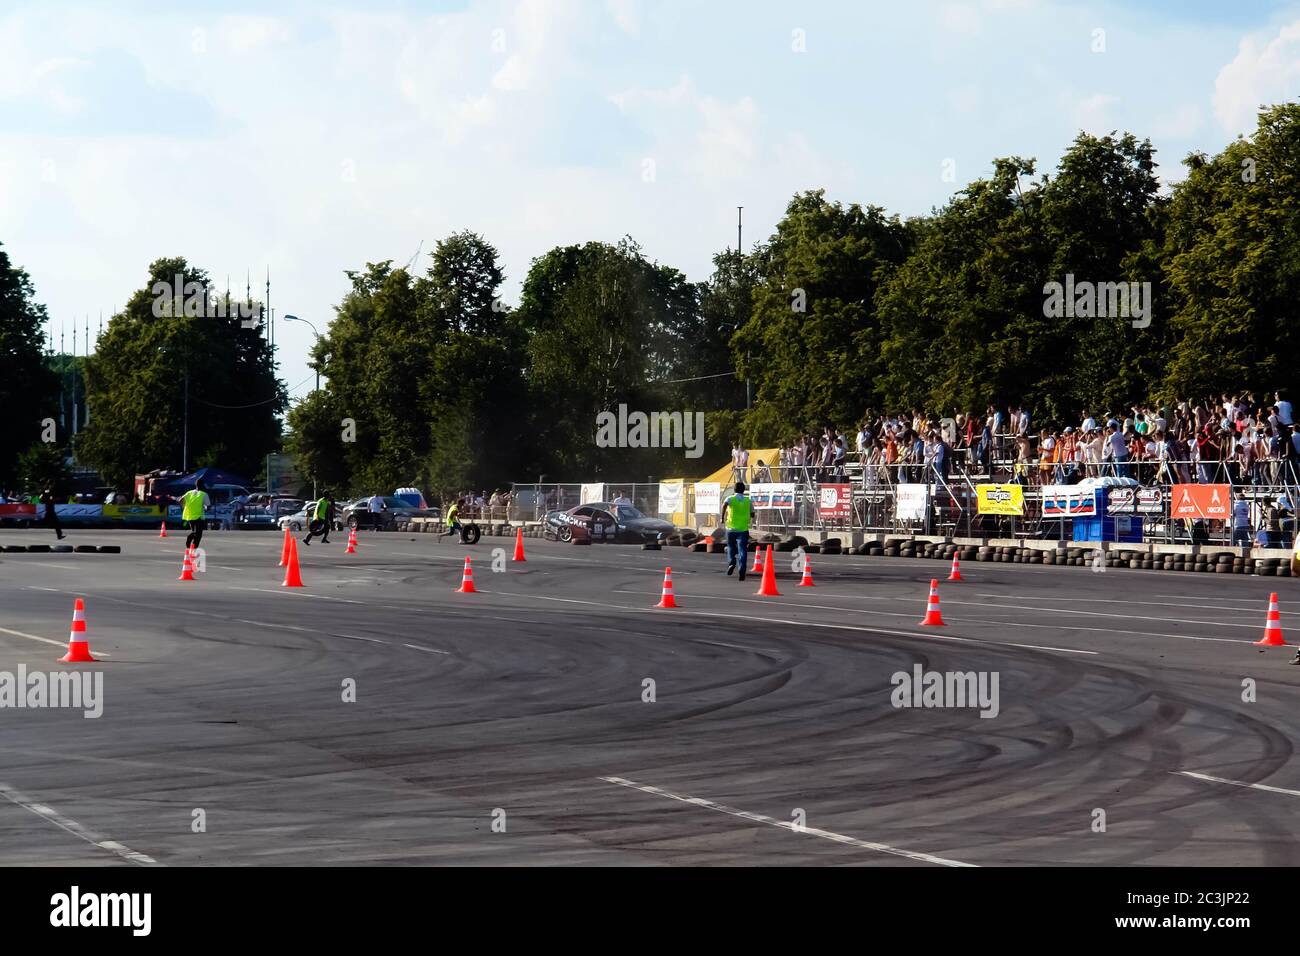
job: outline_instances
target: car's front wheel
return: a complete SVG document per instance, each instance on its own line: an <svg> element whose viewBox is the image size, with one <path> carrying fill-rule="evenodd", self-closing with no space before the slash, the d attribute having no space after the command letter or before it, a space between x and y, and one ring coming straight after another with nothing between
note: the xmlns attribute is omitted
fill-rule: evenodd
<svg viewBox="0 0 1300 956"><path fill-rule="evenodd" d="M301 524L297 522L291 522L289 526L291 531L296 533L301 532L302 528Z"/></svg>
<svg viewBox="0 0 1300 956"><path fill-rule="evenodd" d="M573 533L572 528L566 525L561 527L556 534L558 541L567 543L572 540Z"/></svg>

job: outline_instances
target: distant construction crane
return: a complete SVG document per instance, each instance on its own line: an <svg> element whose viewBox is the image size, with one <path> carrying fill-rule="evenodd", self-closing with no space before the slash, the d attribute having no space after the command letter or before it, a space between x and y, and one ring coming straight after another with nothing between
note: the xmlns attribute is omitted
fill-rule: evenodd
<svg viewBox="0 0 1300 956"><path fill-rule="evenodd" d="M417 258L422 250L423 240L421 240L415 252L408 261L405 268L409 274Z"/></svg>

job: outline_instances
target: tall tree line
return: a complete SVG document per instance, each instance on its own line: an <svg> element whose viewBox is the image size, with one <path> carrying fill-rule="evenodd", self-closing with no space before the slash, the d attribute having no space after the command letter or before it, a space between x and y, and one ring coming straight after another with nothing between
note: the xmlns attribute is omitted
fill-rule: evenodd
<svg viewBox="0 0 1300 956"><path fill-rule="evenodd" d="M347 273L349 287L311 357L325 384L281 416L287 403L261 331L203 319L159 319L150 312L152 283L176 273L205 278L184 259L160 259L84 365L93 423L77 440L77 455L114 479L179 459L180 380L189 372L192 461L254 470L265 452L288 448L304 473L340 495L410 484L435 492L529 480L636 479L712 471L733 439L760 446L824 425L851 427L867 408L951 413L997 402L1025 402L1040 421L1070 421L1079 410L1245 389L1298 393L1300 328L1293 315L1300 279L1300 106L1261 109L1257 130L1214 154L1184 157L1185 179L1162 190L1153 144L1130 133L1076 136L1054 169L1040 173L1033 158L1005 156L929 215L903 219L875 205L834 203L820 189L794 195L772 235L750 249L721 251L707 280L692 283L676 268L648 259L633 238L552 248L533 260L512 307L499 298L504 275L497 251L485 237L465 231L447 237L411 273L384 260ZM24 428L0 431L0 483L16 480L40 419L58 404L39 334L44 314L27 277L0 254L0 399ZM704 412L706 443L698 461L676 448L605 447L596 441L596 416L624 405L632 411ZM1049 283L1149 286L1149 322L1083 307L1053 312L1047 305Z"/></svg>

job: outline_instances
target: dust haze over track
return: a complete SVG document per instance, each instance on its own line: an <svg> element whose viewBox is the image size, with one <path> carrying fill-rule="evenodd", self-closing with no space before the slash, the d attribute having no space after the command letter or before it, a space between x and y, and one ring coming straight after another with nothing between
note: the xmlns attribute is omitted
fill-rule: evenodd
<svg viewBox="0 0 1300 956"><path fill-rule="evenodd" d="M104 699L103 717L84 720L80 711L0 709L0 783L23 799L0 801L0 863L133 865L140 857L159 864L715 864L768 865L1297 864L1300 860L1300 771L1293 759L1300 668L1287 666L1292 650L1257 648L1270 588L1280 588L1285 629L1295 602L1289 581L968 562L962 584L943 584L944 562L812 555L817 588L799 589L787 555L777 555L782 598L755 598L758 580L725 577L721 556L607 545L577 548L528 539L528 562L491 573L492 548L512 549L513 539L486 538L472 549L421 534L361 534L359 555L345 556L342 541L300 549L305 590L281 590L278 534L231 533L206 536L207 569L194 584L178 583L182 542L133 532L74 532L73 543L122 544L123 555L0 555L0 670L54 669L76 596L85 597L91 650L103 653ZM983 720L976 709L897 709L891 703L891 674L923 670L998 672L1000 714ZM938 577L946 628L918 628L932 577ZM654 610L665 564L671 564L679 610ZM478 595L455 594L465 553L473 555ZM4 531L0 543L44 542L48 534ZM1257 702L1242 702L1242 679L1257 681ZM1106 811L1106 833L1091 832L1096 808ZM356 681L356 703L342 702L344 680ZM492 831L494 810L505 811L506 833ZM195 809L204 811L207 832L192 832ZM57 825L30 805L45 807L72 826ZM642 702L645 680L654 680L655 702Z"/></svg>

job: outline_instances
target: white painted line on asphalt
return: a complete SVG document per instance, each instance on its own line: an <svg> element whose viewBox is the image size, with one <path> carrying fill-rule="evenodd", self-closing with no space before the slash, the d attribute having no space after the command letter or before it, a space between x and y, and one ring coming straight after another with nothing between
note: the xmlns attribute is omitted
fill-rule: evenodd
<svg viewBox="0 0 1300 956"><path fill-rule="evenodd" d="M671 613L676 615L718 618L765 623L777 623L800 627L813 627L882 634L929 640L942 640L994 647L1014 647L1028 649L1056 651L1097 657L1100 652L1071 648L1033 645L958 637L945 634L901 631L875 627L867 627L843 624L782 619L739 614L690 610L680 607ZM625 606L583 600L514 592L499 591L494 593L531 599L584 605L609 610L624 610L653 614L661 616L669 612L655 608Z"/></svg>
<svg viewBox="0 0 1300 956"><path fill-rule="evenodd" d="M0 633L46 643L58 647L67 648L67 642L37 636L18 631L0 627ZM98 649L94 649L91 654L103 657L111 657L112 655L107 652Z"/></svg>
<svg viewBox="0 0 1300 956"><path fill-rule="evenodd" d="M245 591L264 593L274 593L278 594L297 593L315 599L362 605L368 603L365 602L323 595L303 589L295 588L272 589L264 588L256 588L241 586L229 586L226 590Z"/></svg>
<svg viewBox="0 0 1300 956"><path fill-rule="evenodd" d="M108 840L77 822L40 803L34 802L7 784L0 783L0 794L13 803L43 818L79 838L95 846L113 853L121 858L138 865L159 865L156 860L144 854L130 849L119 842Z"/></svg>
<svg viewBox="0 0 1300 956"><path fill-rule="evenodd" d="M865 841L852 837L814 827L796 825L793 821L779 820L768 816L738 809L701 798L682 795L662 788L641 784L621 777L601 776L601 781L722 813L798 833L806 834L830 841L897 856L917 861L952 867L976 867L977 865L924 853L897 848L887 844Z"/></svg>
<svg viewBox="0 0 1300 956"><path fill-rule="evenodd" d="M403 644L402 646L412 649L450 656L450 652L443 650L417 645L408 644Z"/></svg>
<svg viewBox="0 0 1300 956"><path fill-rule="evenodd" d="M6 634L27 639L41 642L56 646L62 647L66 646L66 642L56 640L33 635L18 631L0 627L0 633Z"/></svg>
<svg viewBox="0 0 1300 956"><path fill-rule="evenodd" d="M1193 772L1185 771L1175 771L1174 773L1205 781L1295 796L1300 797L1300 790L1294 790L1255 783L1250 783Z"/></svg>
<svg viewBox="0 0 1300 956"><path fill-rule="evenodd" d="M1059 602L1110 604L1130 605L1144 607L1174 607L1186 609L1205 609L1214 610L1230 613L1239 613L1250 608L1222 605L1196 604L1139 600L1106 599L1083 597L1066 597L1053 595L1052 600ZM1013 595L979 592L976 596L984 597L1003 598L1015 597ZM1217 626L1219 622L1203 622Z"/></svg>
<svg viewBox="0 0 1300 956"><path fill-rule="evenodd" d="M946 619L953 623L993 624L1004 626L1076 631L1087 631L1108 634L1130 634L1198 641L1245 644L1254 643L1248 639L1234 639L1140 631L1111 627L1089 627L1081 625L1054 623L1049 624L975 618L960 618L949 615ZM771 605L767 600L703 594L692 594L691 598ZM781 601L782 606L808 609L845 610L832 606ZM877 615L911 618L917 616L912 612L890 612L873 608L869 613ZM1003 607L1014 609L1012 605L989 605L945 599L943 603L992 608ZM640 594L652 598L657 592L641 592L630 589L613 589L612 593ZM873 600L911 601L911 598L869 598ZM819 599L839 597L857 597L837 595L818 595ZM1199 622L1209 626L1218 626L1213 622ZM1030 647L1034 645L1011 645Z"/></svg>

